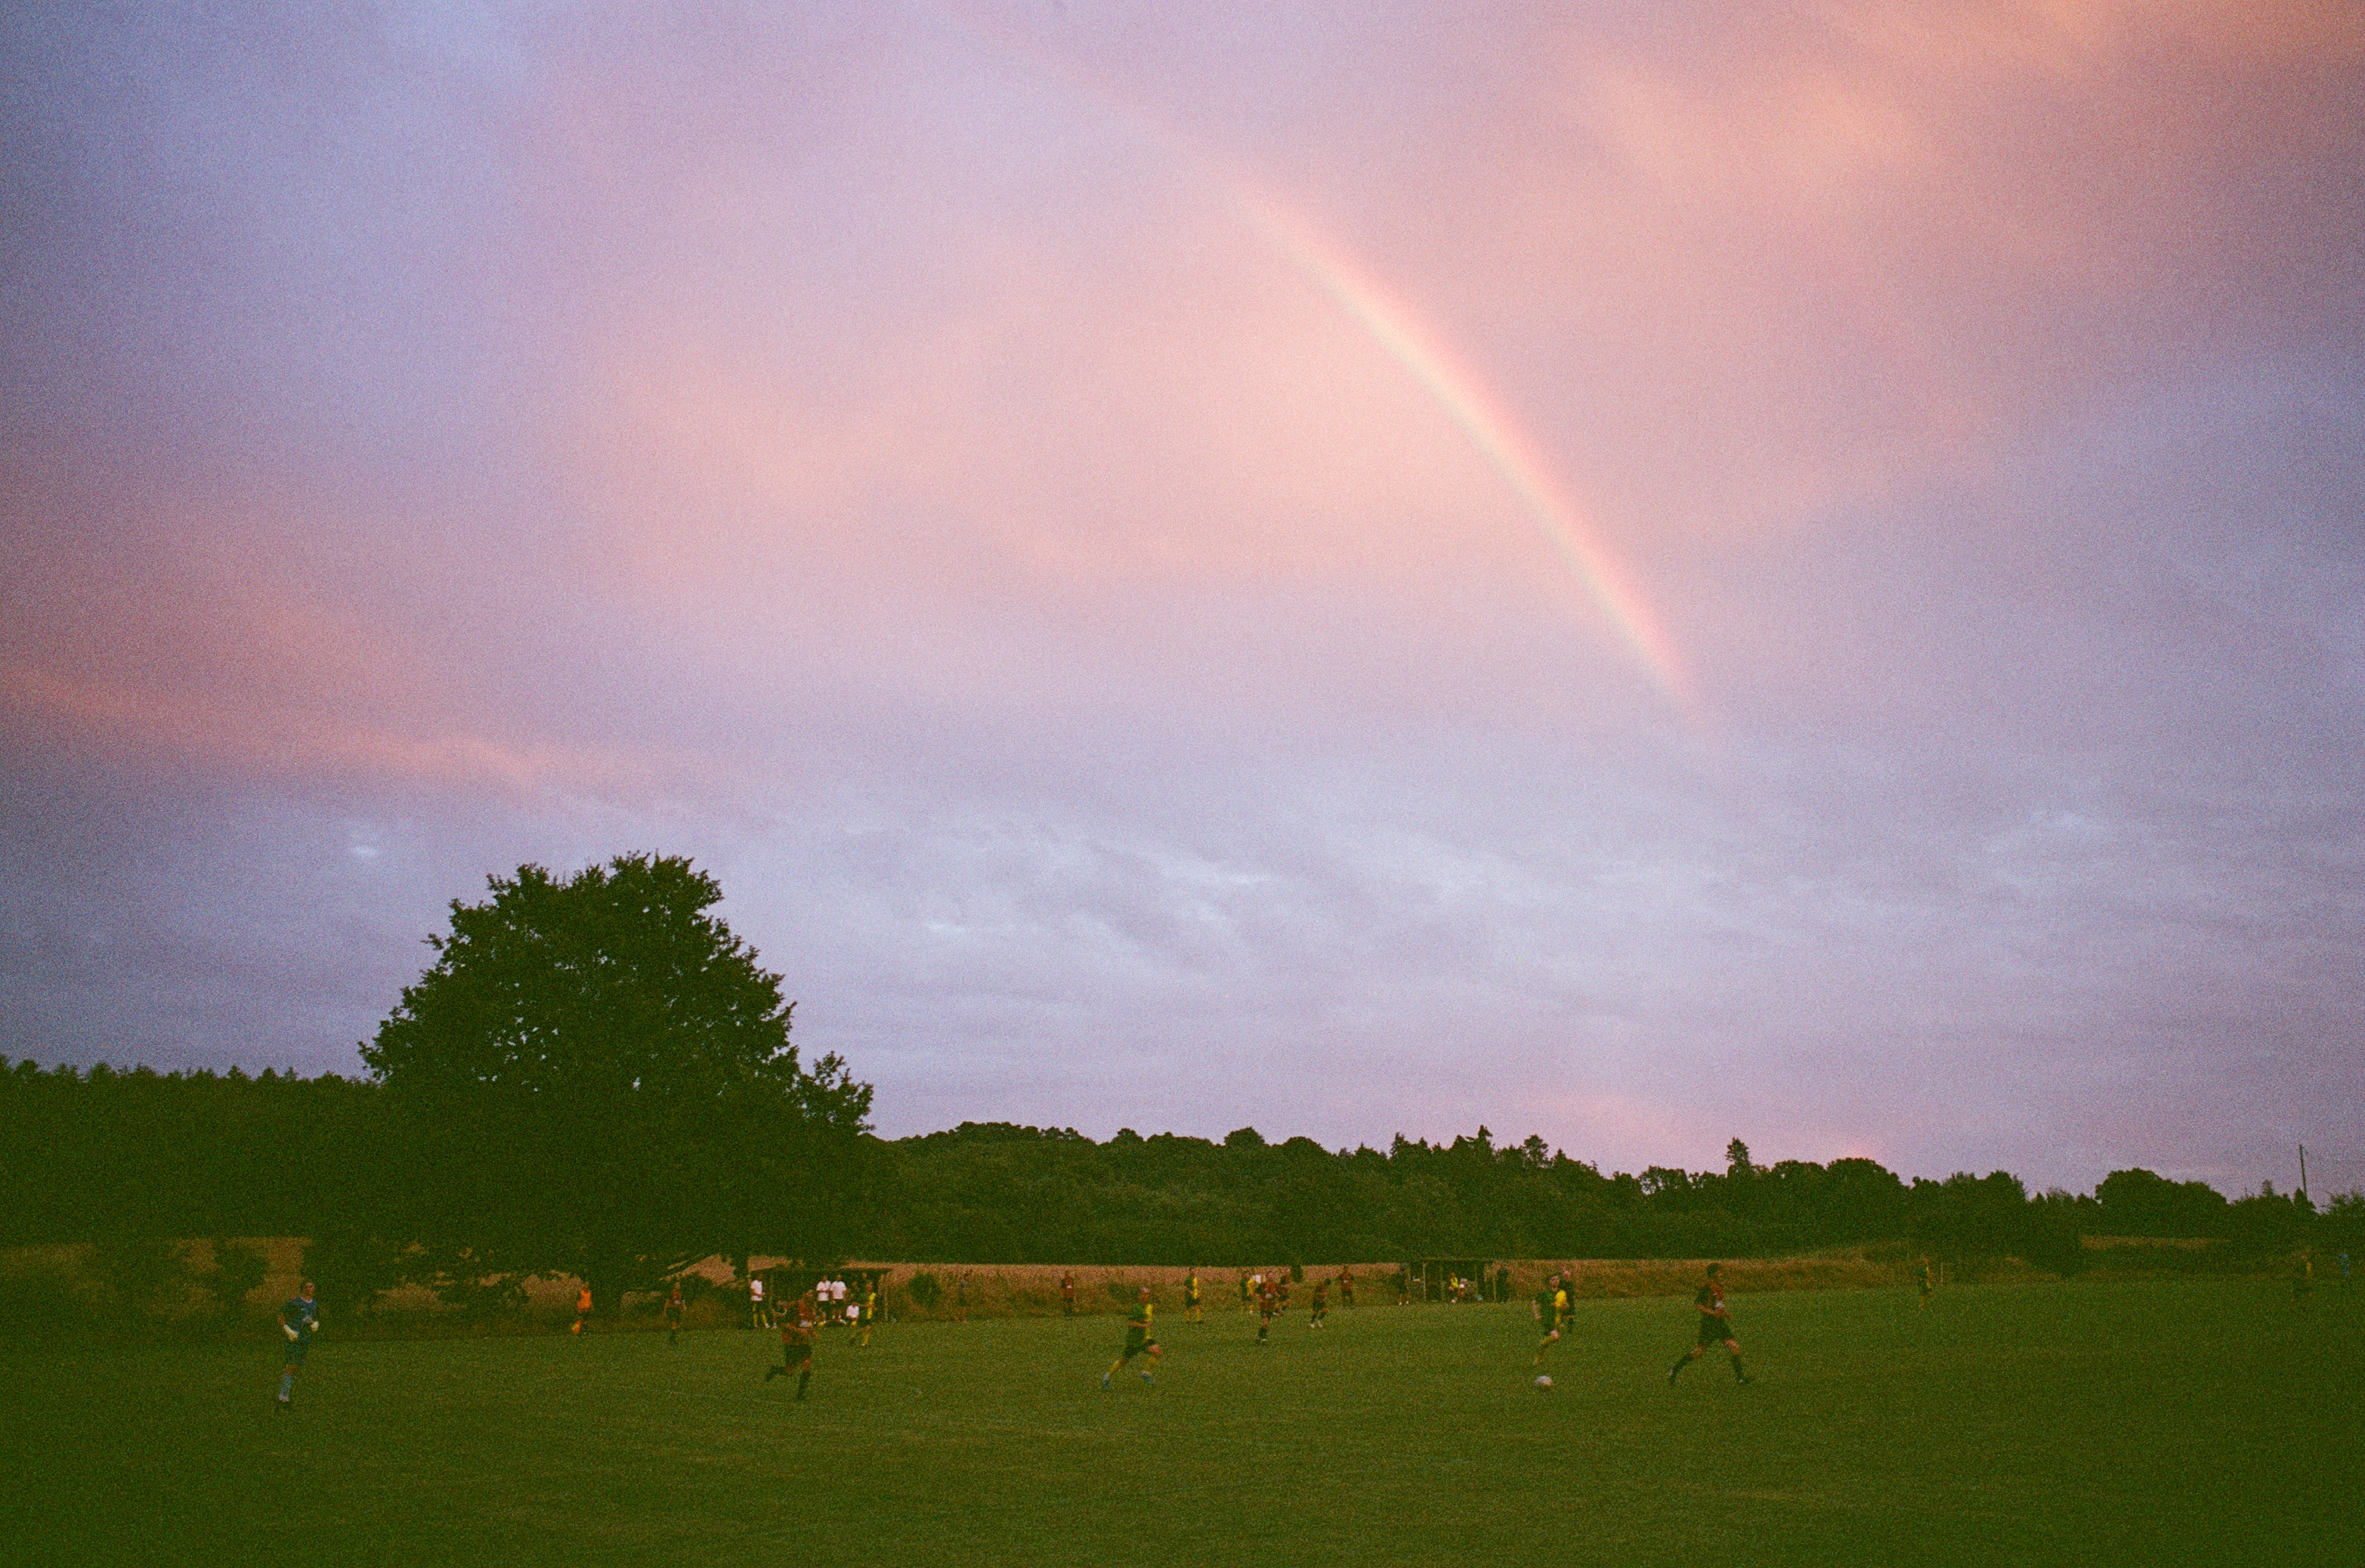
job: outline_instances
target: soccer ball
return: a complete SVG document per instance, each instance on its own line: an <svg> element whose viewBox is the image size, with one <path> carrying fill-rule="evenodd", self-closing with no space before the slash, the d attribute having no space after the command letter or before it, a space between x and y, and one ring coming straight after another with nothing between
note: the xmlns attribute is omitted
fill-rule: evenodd
<svg viewBox="0 0 2365 1568"><path fill-rule="evenodd" d="M1535 1386L1541 1389L1550 1389L1553 1384L1553 1381L1549 1374L1540 1373L1534 1379Z"/></svg>

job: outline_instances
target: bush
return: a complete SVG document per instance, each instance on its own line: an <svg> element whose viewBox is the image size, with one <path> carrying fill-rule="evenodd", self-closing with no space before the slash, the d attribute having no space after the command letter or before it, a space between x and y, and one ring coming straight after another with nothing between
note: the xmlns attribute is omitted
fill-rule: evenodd
<svg viewBox="0 0 2365 1568"><path fill-rule="evenodd" d="M223 1316L234 1315L241 1306L247 1295L262 1283L269 1270L268 1260L258 1248L218 1237L212 1241L213 1268L198 1281Z"/></svg>
<svg viewBox="0 0 2365 1568"><path fill-rule="evenodd" d="M152 1236L118 1234L97 1243L92 1252L88 1267L100 1284L107 1305L119 1317L130 1321L158 1318L180 1305L187 1290L188 1266L178 1243Z"/></svg>
<svg viewBox="0 0 2365 1568"><path fill-rule="evenodd" d="M1104 1290L1108 1299L1120 1305L1128 1304L1135 1298L1136 1287L1120 1279L1104 1282Z"/></svg>
<svg viewBox="0 0 2365 1568"><path fill-rule="evenodd" d="M307 1242L302 1258L303 1276L315 1282L319 1301L343 1314L359 1314L367 1311L382 1294L404 1282L409 1258L405 1249L376 1236L360 1232L330 1232Z"/></svg>
<svg viewBox="0 0 2365 1568"><path fill-rule="evenodd" d="M434 1285L435 1295L445 1304L459 1308L464 1318L472 1323L521 1310L528 1301L523 1276L505 1275L485 1280L466 1279L447 1279Z"/></svg>
<svg viewBox="0 0 2365 1568"><path fill-rule="evenodd" d="M942 1297L942 1286L935 1274L928 1271L921 1271L914 1273L904 1287L907 1294L924 1311L934 1313Z"/></svg>

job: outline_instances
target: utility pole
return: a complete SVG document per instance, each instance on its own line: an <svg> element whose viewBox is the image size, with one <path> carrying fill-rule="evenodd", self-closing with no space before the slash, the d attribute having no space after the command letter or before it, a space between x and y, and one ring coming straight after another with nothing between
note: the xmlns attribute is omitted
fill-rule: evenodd
<svg viewBox="0 0 2365 1568"><path fill-rule="evenodd" d="M2307 1184L2304 1144L2301 1143L2298 1147L2299 1152L2299 1167L2300 1170L2299 1190L2301 1196L2307 1197Z"/></svg>

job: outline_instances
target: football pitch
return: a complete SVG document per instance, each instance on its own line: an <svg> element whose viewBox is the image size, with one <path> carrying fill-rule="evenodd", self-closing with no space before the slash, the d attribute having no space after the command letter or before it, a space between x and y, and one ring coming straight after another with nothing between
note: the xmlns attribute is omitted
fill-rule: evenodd
<svg viewBox="0 0 2365 1568"><path fill-rule="evenodd" d="M1194 1327L1161 1306L1159 1384L1099 1382L1123 1335L1118 1317L886 1325L868 1350L825 1331L808 1402L760 1375L778 1341L757 1332L647 1333L339 1343L331 1320L284 1417L272 1410L279 1359L272 1346L13 1351L0 1359L0 1558L20 1562L522 1563L863 1562L891 1563L1622 1563L2284 1562L2359 1562L2365 1347L2345 1293L2252 1282L2190 1281L1955 1288L1918 1312L1910 1291L1735 1295L1732 1316L1755 1382L1740 1387L1716 1350L1668 1385L1664 1368L1693 1333L1686 1301L1584 1301L1540 1391L1529 1382L1535 1331L1523 1306L1362 1306L1313 1333L1295 1312L1257 1349L1251 1316L1223 1309Z"/></svg>

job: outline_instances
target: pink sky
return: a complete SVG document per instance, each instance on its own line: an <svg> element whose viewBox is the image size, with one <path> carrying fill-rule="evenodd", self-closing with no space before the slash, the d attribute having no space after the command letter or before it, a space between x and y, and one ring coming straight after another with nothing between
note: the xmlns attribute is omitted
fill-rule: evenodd
<svg viewBox="0 0 2365 1568"><path fill-rule="evenodd" d="M723 880L727 913L799 996L800 1043L849 1057L891 1136L975 1119L1362 1140L1529 1131L1610 1166L1870 1154L1912 1174L1998 1167L2079 1189L2129 1163L2239 1186L2289 1179L2298 1141L2365 1186L2365 18L2353 5L1118 6L771 7L663 21L639 6L33 9L0 26L0 1054L348 1072L454 900L527 859L567 868L637 848L691 854Z"/></svg>

